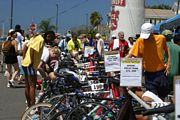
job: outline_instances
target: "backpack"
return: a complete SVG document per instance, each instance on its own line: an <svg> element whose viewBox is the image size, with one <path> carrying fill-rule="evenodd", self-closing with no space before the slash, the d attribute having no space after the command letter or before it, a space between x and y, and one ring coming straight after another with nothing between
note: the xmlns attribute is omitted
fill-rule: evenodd
<svg viewBox="0 0 180 120"><path fill-rule="evenodd" d="M3 42L2 47L2 51L5 56L13 54L11 48L12 50L13 44L12 46L12 41L10 40L5 40L7 41Z"/></svg>

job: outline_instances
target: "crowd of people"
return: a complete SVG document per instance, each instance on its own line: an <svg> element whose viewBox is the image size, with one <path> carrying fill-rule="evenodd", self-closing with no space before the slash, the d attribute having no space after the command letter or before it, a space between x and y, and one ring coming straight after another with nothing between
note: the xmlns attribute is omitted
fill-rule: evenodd
<svg viewBox="0 0 180 120"><path fill-rule="evenodd" d="M61 58L61 54L62 52L70 54L72 58L78 61L79 59L79 55L84 53L86 46L90 46L94 48L94 53L98 59L103 60L104 56L105 46L105 41L101 33L97 33L93 36L90 34L83 34L79 36L78 34L73 32L69 32L64 36L60 36L60 40L58 42L54 42L56 38L54 31L48 31L44 33L35 33L29 38L26 37L20 25L16 25L14 29L9 30L8 36L6 41L11 41L11 54L5 55L3 60L6 65L6 70L5 74L7 81L7 87L9 88L14 87L14 82L17 81L20 83L25 79L25 94L27 102L27 106L29 107L35 104L36 85L37 79L37 73L39 72L44 81L51 80L56 80L57 76L56 76L55 72L58 68L58 62ZM119 51L121 58L128 57L139 57L143 58L143 67L145 79L145 85L146 89L152 92L157 95L161 98L164 98L169 92L173 90L173 77L180 74L180 35L173 35L173 32L170 30L165 30L159 35L153 33L153 25L150 23L144 23L141 28L141 32L138 38L130 37L126 40L125 40L123 31L119 31L118 36L114 35L110 36L108 43L108 51ZM117 84L117 92L116 96L118 97L119 86Z"/></svg>

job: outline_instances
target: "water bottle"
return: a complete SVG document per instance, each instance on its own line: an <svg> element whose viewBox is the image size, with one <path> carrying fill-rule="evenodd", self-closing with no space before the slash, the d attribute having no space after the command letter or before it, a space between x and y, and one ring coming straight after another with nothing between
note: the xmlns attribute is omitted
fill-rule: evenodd
<svg viewBox="0 0 180 120"><path fill-rule="evenodd" d="M43 91L46 91L47 87L47 81L45 80L43 80Z"/></svg>
<svg viewBox="0 0 180 120"><path fill-rule="evenodd" d="M32 116L32 120L40 120L39 117L39 115L37 114L35 114Z"/></svg>

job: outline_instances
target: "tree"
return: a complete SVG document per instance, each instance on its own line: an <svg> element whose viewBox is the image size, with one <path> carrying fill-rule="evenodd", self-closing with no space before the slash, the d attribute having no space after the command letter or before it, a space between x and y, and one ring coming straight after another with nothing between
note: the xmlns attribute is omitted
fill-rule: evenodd
<svg viewBox="0 0 180 120"><path fill-rule="evenodd" d="M164 4L160 4L158 5L146 6L146 8L159 9L171 9L171 6Z"/></svg>
<svg viewBox="0 0 180 120"><path fill-rule="evenodd" d="M96 11L95 11L91 13L90 17L90 21L91 25L95 28L99 26L97 25L100 25L102 20L103 20L102 16Z"/></svg>
<svg viewBox="0 0 180 120"><path fill-rule="evenodd" d="M51 24L51 18L50 18L46 20L42 20L38 26L38 30L39 29L41 33L44 33L48 31L55 31L57 29L56 26Z"/></svg>

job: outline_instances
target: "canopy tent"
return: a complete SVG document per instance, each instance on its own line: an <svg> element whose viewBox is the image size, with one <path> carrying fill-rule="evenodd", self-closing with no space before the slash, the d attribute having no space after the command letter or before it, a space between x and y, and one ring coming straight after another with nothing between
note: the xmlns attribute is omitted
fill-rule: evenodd
<svg viewBox="0 0 180 120"><path fill-rule="evenodd" d="M158 33L160 33L165 29L167 29L174 30L178 28L179 30L180 24L180 15L176 15L175 17L169 19L155 25L154 27L154 31Z"/></svg>

